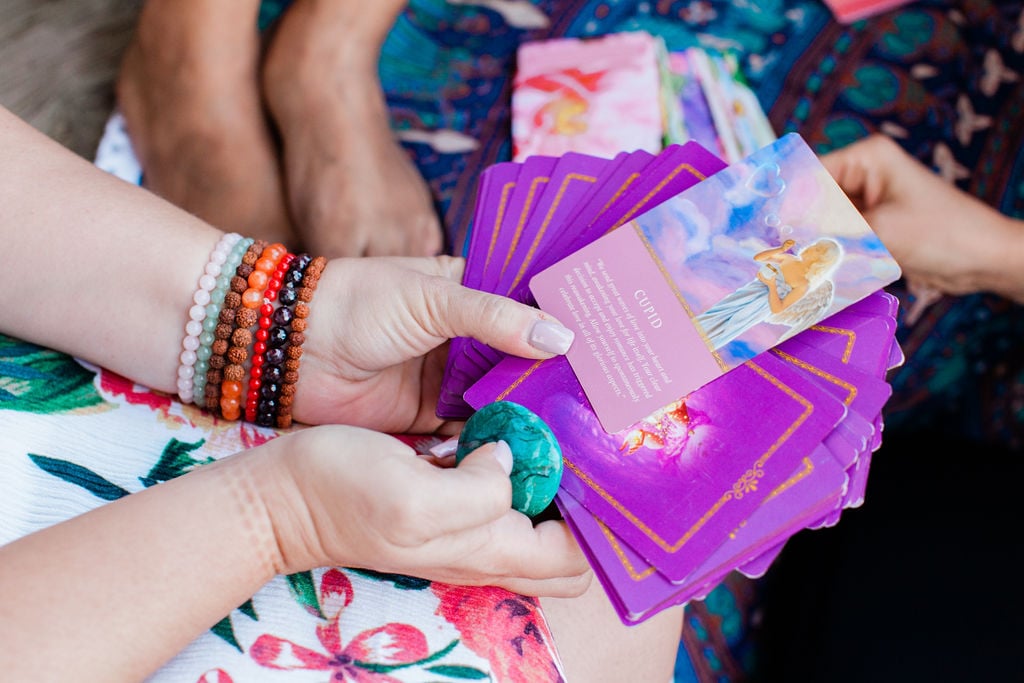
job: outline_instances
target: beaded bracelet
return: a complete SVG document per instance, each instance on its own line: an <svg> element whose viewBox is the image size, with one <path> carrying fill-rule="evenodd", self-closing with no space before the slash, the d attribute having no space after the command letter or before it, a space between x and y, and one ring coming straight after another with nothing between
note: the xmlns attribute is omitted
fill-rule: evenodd
<svg viewBox="0 0 1024 683"><path fill-rule="evenodd" d="M222 267L235 243L242 238L236 233L226 233L221 236L210 255L192 298L193 304L189 310L189 319L185 326L185 335L182 341L183 349L180 354L177 377L178 395L183 404L192 402L194 397L194 379L198 357L197 351L201 345L200 337L203 332L203 325L207 312L207 306L211 300L211 293L216 285L216 277L221 274Z"/></svg>
<svg viewBox="0 0 1024 683"><path fill-rule="evenodd" d="M252 364L248 389L245 405L245 420L262 424L257 419L257 409L260 395L276 391L278 379L271 377L267 380L264 377L264 365L268 348L275 345L271 337L277 328L272 328L273 321L278 317L277 311L286 309L275 309L274 303L283 284L286 274L295 258L294 254L286 253L279 262L267 285L259 311L260 315L257 325L252 355ZM264 388L264 380L270 383Z"/></svg>
<svg viewBox="0 0 1024 683"><path fill-rule="evenodd" d="M265 244L258 244L252 238L246 238L237 246L246 245L233 275L229 279L229 290L225 294L223 304L218 316L218 322L215 328L203 397L204 404L207 409L216 411L220 404L220 393L229 341L234 329L236 313L241 304L241 292L246 288L246 282L239 273L251 271L251 267ZM244 270L248 264L249 271Z"/></svg>
<svg viewBox="0 0 1024 683"><path fill-rule="evenodd" d="M264 291L279 262L288 251L281 243L266 245L246 276L247 287L241 296L241 305L236 312L235 327L231 335L231 343L226 356L227 364L224 368L220 394L220 407L222 416L226 419L233 420L241 418L241 399L247 373L246 363L249 358L249 348L253 341L252 328L257 324L259 317L258 309L263 302ZM244 270L241 265L238 272L240 276ZM249 258L251 252L247 252L245 259Z"/></svg>
<svg viewBox="0 0 1024 683"><path fill-rule="evenodd" d="M238 313L242 308L241 296L247 287L247 277L252 271L253 265L266 245L266 241L252 240L244 253L229 283L229 290L226 294L215 332L215 340L212 346L212 352L204 395L207 408L215 412L219 412L224 370L228 363L227 354L232 344L231 339L237 326L236 321Z"/></svg>
<svg viewBox="0 0 1024 683"><path fill-rule="evenodd" d="M318 256L309 263L303 275L302 286L296 289L297 299L294 306L294 316L291 322L291 330L285 352L284 373L277 409L276 424L278 428L289 428L292 423L292 408L305 337L304 333L307 326L307 320L310 310L309 306L327 262L326 258Z"/></svg>
<svg viewBox="0 0 1024 683"><path fill-rule="evenodd" d="M294 259L282 279L282 286L277 297L279 306L272 314L273 327L268 331L265 353L261 360L262 381L252 409L253 420L258 424L264 426L271 426L275 424L279 406L280 393L284 374L285 350L289 335L288 328L294 316L292 308L298 300L298 289L301 285L305 271L312 259L308 254L302 254ZM250 415L247 404L247 420Z"/></svg>
<svg viewBox="0 0 1024 683"><path fill-rule="evenodd" d="M206 316L203 322L203 331L199 338L200 345L196 352L197 357L193 382L193 393L196 404L205 407L205 390L209 368L209 361L213 354L213 345L217 338L215 333L220 322L219 317L226 296L230 289L230 283L243 256L253 241L251 238L240 238L235 243L222 266L221 271L217 277L215 286L211 294L211 301L206 307Z"/></svg>

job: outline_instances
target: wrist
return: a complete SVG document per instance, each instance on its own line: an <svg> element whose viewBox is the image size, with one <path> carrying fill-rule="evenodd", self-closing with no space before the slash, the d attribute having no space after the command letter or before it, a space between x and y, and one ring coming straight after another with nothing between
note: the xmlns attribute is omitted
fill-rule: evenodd
<svg viewBox="0 0 1024 683"><path fill-rule="evenodd" d="M248 470L255 498L267 524L260 529L263 541L274 550L269 554L275 574L288 574L312 569L329 563L320 543L307 497L300 484L307 459L303 456L313 447L308 443L316 431L307 429L279 437L259 447L256 452L245 455L246 459L253 458Z"/></svg>
<svg viewBox="0 0 1024 683"><path fill-rule="evenodd" d="M999 229L996 233L996 238L990 241L991 246L986 261L991 266L986 268L979 289L996 293L1018 303L1024 304L1024 221L1015 219L999 214L998 224Z"/></svg>

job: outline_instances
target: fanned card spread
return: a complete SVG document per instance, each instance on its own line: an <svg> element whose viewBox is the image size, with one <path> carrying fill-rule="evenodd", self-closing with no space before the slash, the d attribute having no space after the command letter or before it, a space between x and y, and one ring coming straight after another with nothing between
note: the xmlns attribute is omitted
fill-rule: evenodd
<svg viewBox="0 0 1024 683"><path fill-rule="evenodd" d="M885 375L903 359L895 338L896 299L882 289L900 276L896 263L801 138L790 133L729 166L695 142L670 146L658 154L641 151L603 158L576 153L498 164L482 179L463 283L540 306L577 334L568 354L541 362L507 356L471 340L453 340L438 414L459 419L496 400L512 401L530 409L549 425L562 449L565 467L556 502L625 624L637 623L670 606L703 597L732 570L759 576L797 530L834 525L844 509L862 504L871 453L881 444L882 409L891 392Z"/></svg>

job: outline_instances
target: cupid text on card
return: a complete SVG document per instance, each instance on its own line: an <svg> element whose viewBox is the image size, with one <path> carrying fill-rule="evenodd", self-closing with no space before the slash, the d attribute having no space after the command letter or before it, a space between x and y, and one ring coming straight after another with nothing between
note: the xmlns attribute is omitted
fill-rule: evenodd
<svg viewBox="0 0 1024 683"><path fill-rule="evenodd" d="M540 307L576 329L577 340L566 355L606 429L615 432L653 412L673 398L686 394L899 278L900 270L894 259L801 137L791 133L668 200L533 277L529 286Z"/></svg>

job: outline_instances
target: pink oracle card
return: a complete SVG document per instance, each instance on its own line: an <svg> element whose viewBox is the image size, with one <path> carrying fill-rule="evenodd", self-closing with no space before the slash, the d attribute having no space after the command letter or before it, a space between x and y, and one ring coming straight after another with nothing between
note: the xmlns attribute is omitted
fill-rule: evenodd
<svg viewBox="0 0 1024 683"><path fill-rule="evenodd" d="M764 149L696 184L533 277L529 286L540 307L574 329L578 337L566 355L607 431L618 431L655 411L673 396L683 396L899 278L899 266L800 136L790 133Z"/></svg>
<svg viewBox="0 0 1024 683"><path fill-rule="evenodd" d="M564 38L522 43L517 52L517 70L513 81L512 118L513 159L520 162L532 155L559 155L572 151L610 158L623 151L645 150L654 154L661 149L663 132L662 108L660 97L659 49L663 49L662 40L642 31L617 33L589 39Z"/></svg>
<svg viewBox="0 0 1024 683"><path fill-rule="evenodd" d="M769 355L739 367L710 384L616 433L603 430L564 356L538 362L508 357L466 393L465 399L476 408L496 400L513 400L531 409L549 424L562 447L566 466L562 482L564 492L572 495L673 581L681 580L698 565L701 553L716 546L795 467L799 459L813 450L840 420L846 410L838 400L780 360Z"/></svg>

